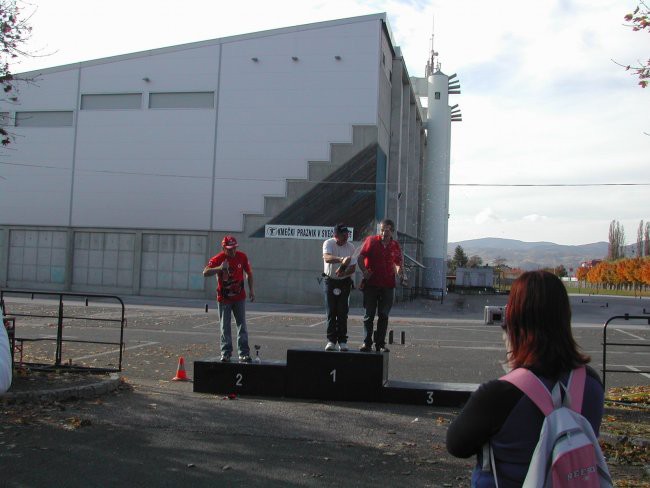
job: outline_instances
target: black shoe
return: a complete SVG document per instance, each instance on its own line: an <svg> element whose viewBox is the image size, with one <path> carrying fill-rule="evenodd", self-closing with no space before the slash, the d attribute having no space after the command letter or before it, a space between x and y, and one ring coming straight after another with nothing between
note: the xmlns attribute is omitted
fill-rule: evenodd
<svg viewBox="0 0 650 488"><path fill-rule="evenodd" d="M372 350L372 349L371 345L368 345L364 343L360 348L359 350L362 352L371 352Z"/></svg>
<svg viewBox="0 0 650 488"><path fill-rule="evenodd" d="M384 346L378 346L375 351L384 353L385 352L389 352L389 349Z"/></svg>
<svg viewBox="0 0 650 488"><path fill-rule="evenodd" d="M231 355L227 353L222 353L220 360L222 362L229 362L231 358Z"/></svg>
<svg viewBox="0 0 650 488"><path fill-rule="evenodd" d="M240 355L239 357L239 361L242 362L248 363L252 361L251 357L248 355Z"/></svg>

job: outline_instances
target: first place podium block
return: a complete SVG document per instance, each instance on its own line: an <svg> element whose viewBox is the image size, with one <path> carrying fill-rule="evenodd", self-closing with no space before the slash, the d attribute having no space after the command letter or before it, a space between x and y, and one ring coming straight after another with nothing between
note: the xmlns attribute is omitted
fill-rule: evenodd
<svg viewBox="0 0 650 488"><path fill-rule="evenodd" d="M388 374L388 354L376 352L365 353L356 351L342 352L333 352L317 350L299 349L288 349L287 354L287 397L351 401L380 401L383 386L387 380Z"/></svg>

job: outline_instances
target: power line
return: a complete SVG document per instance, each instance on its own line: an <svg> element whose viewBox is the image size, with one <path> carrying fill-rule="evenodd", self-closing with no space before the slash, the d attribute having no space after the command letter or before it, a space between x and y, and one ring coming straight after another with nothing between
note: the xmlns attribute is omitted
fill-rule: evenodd
<svg viewBox="0 0 650 488"><path fill-rule="evenodd" d="M650 183L560 183L538 184L533 183L527 184L511 184L489 183L450 183L449 186L483 187L592 187L615 186L650 186Z"/></svg>
<svg viewBox="0 0 650 488"><path fill-rule="evenodd" d="M623 182L617 182L615 183L550 183L546 184L538 183L449 183L449 186L458 187L601 187L624 186L650 186L648 182L635 183ZM159 173L113 170L96 170L76 169L75 172L121 175L165 177L193 179L211 179L211 176L199 176L168 173ZM241 181L256 181L279 182L288 179L301 179L296 177L278 178L224 177L216 176L214 180ZM70 171L72 169L58 166L23 163L0 162L0 165L29 167L50 169ZM335 185L347 184L345 185L370 186L375 185L375 182L341 181L324 181L309 181L313 183ZM435 183L437 186L441 183Z"/></svg>

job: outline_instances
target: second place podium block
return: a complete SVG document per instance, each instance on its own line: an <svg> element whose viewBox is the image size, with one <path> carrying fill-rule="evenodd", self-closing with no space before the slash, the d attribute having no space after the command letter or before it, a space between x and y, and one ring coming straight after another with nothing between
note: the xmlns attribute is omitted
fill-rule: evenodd
<svg viewBox="0 0 650 488"><path fill-rule="evenodd" d="M254 363L220 362L218 358L194 362L194 392L206 393L239 394L270 396L285 396L285 373L286 363L277 361L265 361L260 364Z"/></svg>

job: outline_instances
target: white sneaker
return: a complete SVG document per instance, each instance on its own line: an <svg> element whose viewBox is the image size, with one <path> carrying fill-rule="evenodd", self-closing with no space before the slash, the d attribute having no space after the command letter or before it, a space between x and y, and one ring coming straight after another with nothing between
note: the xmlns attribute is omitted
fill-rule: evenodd
<svg viewBox="0 0 650 488"><path fill-rule="evenodd" d="M325 348L325 351L336 351L337 349L337 345L334 343L330 341L331 342L328 342Z"/></svg>
<svg viewBox="0 0 650 488"><path fill-rule="evenodd" d="M343 342L341 342L340 344L339 342L339 347L340 351L349 351L347 343Z"/></svg>

